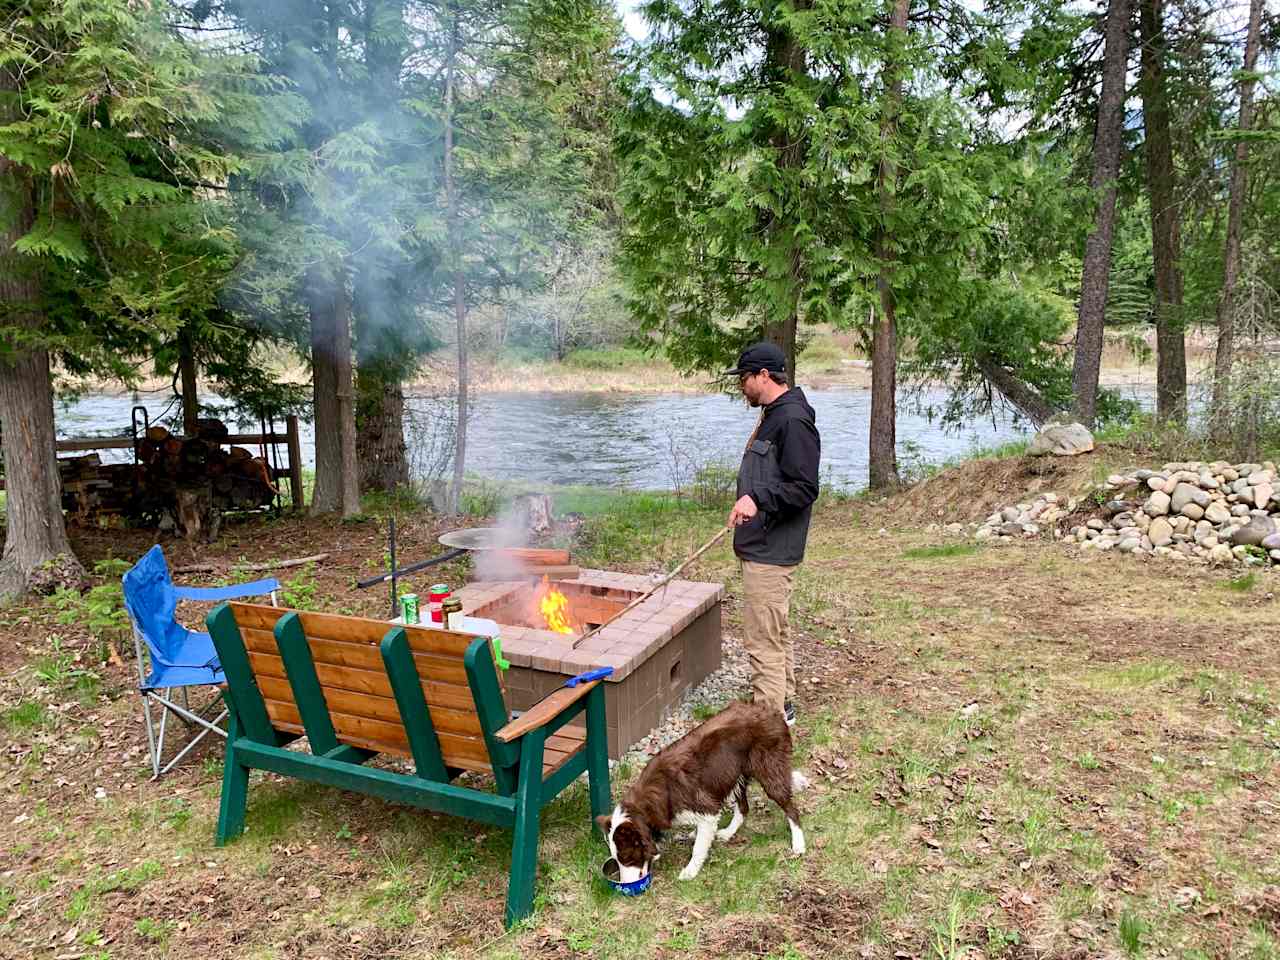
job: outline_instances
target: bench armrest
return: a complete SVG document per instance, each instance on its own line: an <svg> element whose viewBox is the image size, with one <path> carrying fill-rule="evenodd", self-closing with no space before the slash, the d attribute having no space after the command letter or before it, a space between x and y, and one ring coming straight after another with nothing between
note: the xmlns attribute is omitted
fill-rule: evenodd
<svg viewBox="0 0 1280 960"><path fill-rule="evenodd" d="M493 736L500 742L508 743L518 739L531 731L547 724L584 697L602 681L597 681L579 684L574 688L563 687L555 691L540 701L519 717L499 729Z"/></svg>

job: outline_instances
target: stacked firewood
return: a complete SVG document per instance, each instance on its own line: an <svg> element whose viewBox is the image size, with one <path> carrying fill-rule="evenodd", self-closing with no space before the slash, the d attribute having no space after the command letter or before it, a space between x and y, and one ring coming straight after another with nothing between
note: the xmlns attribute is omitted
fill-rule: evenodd
<svg viewBox="0 0 1280 960"><path fill-rule="evenodd" d="M226 511L258 508L270 504L277 492L267 463L242 446L223 447L228 431L219 420L202 420L196 437L177 437L161 426L150 426L137 444L137 464L103 465L95 454L59 461L63 480L63 505L77 520L86 521L105 514L119 513L136 522L168 528L177 527L189 536L217 531L217 516Z"/></svg>
<svg viewBox="0 0 1280 960"><path fill-rule="evenodd" d="M225 449L220 441L228 435L226 429L219 421L202 421L198 436L187 438L174 436L161 426L150 427L138 444L140 480L137 506L140 512L154 516L163 523L164 514L170 514L186 532L191 533L190 510L197 509L204 512L251 509L270 504L277 491L272 481L267 463L245 448L236 446ZM184 503L197 505L175 510Z"/></svg>
<svg viewBox="0 0 1280 960"><path fill-rule="evenodd" d="M58 461L62 494L62 505L72 520L85 524L97 517L127 514L133 499L136 469L133 464L103 464L97 452L82 456L63 458Z"/></svg>

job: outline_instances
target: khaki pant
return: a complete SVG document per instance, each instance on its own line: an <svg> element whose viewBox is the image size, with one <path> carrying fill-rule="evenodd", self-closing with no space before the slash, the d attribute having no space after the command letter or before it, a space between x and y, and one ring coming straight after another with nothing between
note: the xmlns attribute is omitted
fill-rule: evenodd
<svg viewBox="0 0 1280 960"><path fill-rule="evenodd" d="M753 700L758 703L769 703L782 710L785 702L795 698L794 646L790 636L788 624L789 602L797 566L781 566L743 560L742 565L744 593L744 644L752 669Z"/></svg>

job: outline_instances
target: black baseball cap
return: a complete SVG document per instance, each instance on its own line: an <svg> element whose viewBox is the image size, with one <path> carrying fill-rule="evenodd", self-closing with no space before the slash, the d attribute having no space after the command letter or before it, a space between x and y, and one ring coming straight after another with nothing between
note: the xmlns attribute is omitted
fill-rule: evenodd
<svg viewBox="0 0 1280 960"><path fill-rule="evenodd" d="M784 353L777 345L770 342L758 342L742 352L735 367L724 372L723 376L731 376L756 373L762 370L785 375L786 369L786 361Z"/></svg>

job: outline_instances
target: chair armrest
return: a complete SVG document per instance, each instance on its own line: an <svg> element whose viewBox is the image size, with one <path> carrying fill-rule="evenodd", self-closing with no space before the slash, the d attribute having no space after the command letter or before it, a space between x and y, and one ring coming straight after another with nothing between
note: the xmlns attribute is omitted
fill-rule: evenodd
<svg viewBox="0 0 1280 960"><path fill-rule="evenodd" d="M547 724L588 694L600 681L596 680L571 688L563 687L555 691L536 704L517 718L498 730L493 736L500 742L508 743L518 739L531 731Z"/></svg>
<svg viewBox="0 0 1280 960"><path fill-rule="evenodd" d="M271 578L251 582L210 588L173 586L173 592L179 599L195 601L212 602L249 596L264 595L280 589L278 580Z"/></svg>

